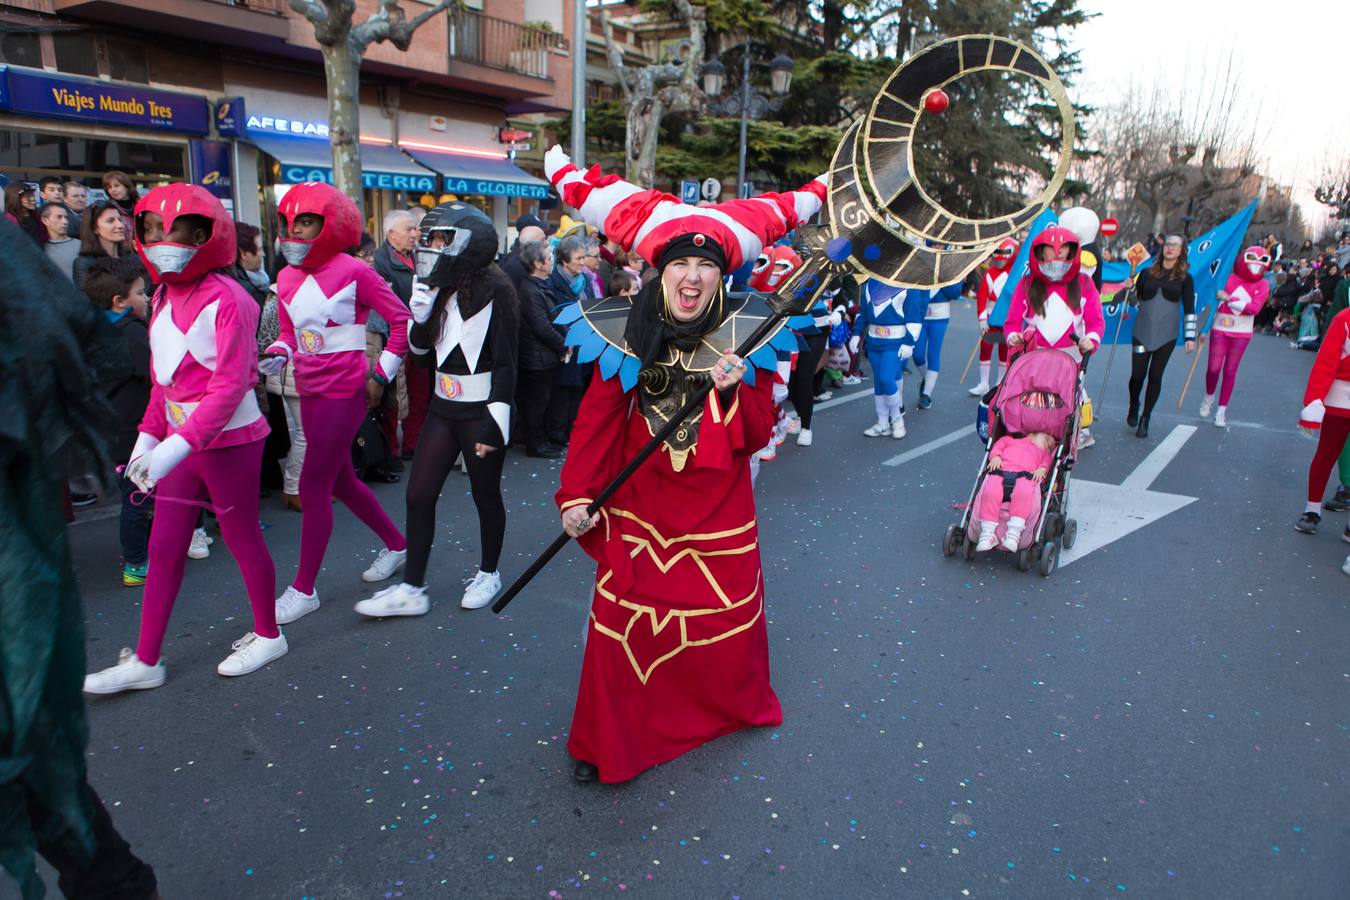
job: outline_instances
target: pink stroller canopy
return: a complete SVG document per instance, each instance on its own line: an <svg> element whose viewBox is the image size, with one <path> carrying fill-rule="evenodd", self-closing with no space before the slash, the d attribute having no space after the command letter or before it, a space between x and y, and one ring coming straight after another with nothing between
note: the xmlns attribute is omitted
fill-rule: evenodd
<svg viewBox="0 0 1350 900"><path fill-rule="evenodd" d="M994 406L1005 431L1022 434L1045 432L1062 441L1066 422L1075 414L1078 394L1078 362L1067 353L1053 349L1027 351L1017 357L999 387Z"/></svg>

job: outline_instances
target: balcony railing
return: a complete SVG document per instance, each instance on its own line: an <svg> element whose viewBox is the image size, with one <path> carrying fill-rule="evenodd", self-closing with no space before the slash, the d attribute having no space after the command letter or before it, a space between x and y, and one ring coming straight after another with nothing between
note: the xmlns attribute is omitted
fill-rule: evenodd
<svg viewBox="0 0 1350 900"><path fill-rule="evenodd" d="M487 16L473 10L458 10L450 14L449 55L451 59L543 79L550 79L549 68L551 49L566 49L568 43L560 34L524 26L519 23Z"/></svg>

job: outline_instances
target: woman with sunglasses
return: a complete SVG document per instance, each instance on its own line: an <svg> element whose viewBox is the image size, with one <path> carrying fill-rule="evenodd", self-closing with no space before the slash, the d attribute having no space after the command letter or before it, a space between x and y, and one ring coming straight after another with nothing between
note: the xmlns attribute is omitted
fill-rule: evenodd
<svg viewBox="0 0 1350 900"><path fill-rule="evenodd" d="M1136 427L1136 437L1147 437L1150 417L1161 390L1162 377L1176 343L1180 324L1187 354L1194 352L1196 333L1195 292L1193 279L1188 270L1187 251L1184 239L1178 235L1169 235L1153 265L1138 276L1134 286L1134 302L1139 310L1133 326L1131 376L1129 382L1129 411L1126 424ZM1145 393L1141 416L1140 391Z"/></svg>

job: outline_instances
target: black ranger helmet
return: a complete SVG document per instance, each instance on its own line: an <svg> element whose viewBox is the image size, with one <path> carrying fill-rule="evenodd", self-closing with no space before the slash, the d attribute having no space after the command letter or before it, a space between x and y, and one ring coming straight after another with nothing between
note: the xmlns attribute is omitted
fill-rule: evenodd
<svg viewBox="0 0 1350 900"><path fill-rule="evenodd" d="M498 246L497 234L491 221L479 208L460 202L453 202L438 206L428 212L421 222L419 243L416 252L416 275L421 283L438 288L456 286L466 274L486 267L494 261Z"/></svg>

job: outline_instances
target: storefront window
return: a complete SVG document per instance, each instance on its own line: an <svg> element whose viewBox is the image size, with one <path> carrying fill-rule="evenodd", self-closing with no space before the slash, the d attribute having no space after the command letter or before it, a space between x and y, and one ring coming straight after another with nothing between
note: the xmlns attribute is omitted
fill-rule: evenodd
<svg viewBox="0 0 1350 900"><path fill-rule="evenodd" d="M184 145L162 143L101 140L29 131L0 130L0 172L11 179L34 181L49 174L81 180L91 185L99 185L105 171L116 170L127 172L138 186L188 180Z"/></svg>

